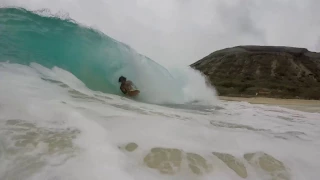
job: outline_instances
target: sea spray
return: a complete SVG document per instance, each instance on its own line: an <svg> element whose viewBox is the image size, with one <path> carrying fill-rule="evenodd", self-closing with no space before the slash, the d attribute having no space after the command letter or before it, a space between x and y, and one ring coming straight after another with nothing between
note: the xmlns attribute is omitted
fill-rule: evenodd
<svg viewBox="0 0 320 180"><path fill-rule="evenodd" d="M180 87L184 87L182 88L182 92L184 95L184 102L191 102L201 104L212 105L216 103L218 99L215 97L217 96L215 88L213 87L205 75L204 75L200 72L190 67L185 67L183 68L170 68L171 75L172 74L175 78L176 82Z"/></svg>

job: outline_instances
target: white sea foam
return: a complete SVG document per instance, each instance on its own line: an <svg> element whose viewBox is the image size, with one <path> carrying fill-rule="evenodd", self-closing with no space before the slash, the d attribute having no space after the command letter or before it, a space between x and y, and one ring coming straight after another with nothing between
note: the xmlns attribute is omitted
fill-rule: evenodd
<svg viewBox="0 0 320 180"><path fill-rule="evenodd" d="M274 107L241 103L222 102L217 106L208 106L209 111L201 108L191 110L183 107L172 108L163 106L152 105L134 101L126 98L92 91L86 88L79 80L69 73L59 68L47 69L37 64L26 66L14 64L0 63L0 72L0 179L14 179L18 178L29 179L175 179L243 179L211 153L218 152L230 154L243 160L248 173L247 179L268 179L270 174L264 174L243 159L245 153L265 152L282 162L288 170L291 179L317 179L319 172L320 143L319 139L320 115L316 113L309 113ZM179 173L172 175L161 174L158 170L147 167L144 159L151 149L156 147L165 148L176 148L186 152L199 154L213 166L213 171L201 175L197 175L188 170L188 166L183 166ZM128 152L120 148L131 142L137 143L138 147L134 152Z"/></svg>

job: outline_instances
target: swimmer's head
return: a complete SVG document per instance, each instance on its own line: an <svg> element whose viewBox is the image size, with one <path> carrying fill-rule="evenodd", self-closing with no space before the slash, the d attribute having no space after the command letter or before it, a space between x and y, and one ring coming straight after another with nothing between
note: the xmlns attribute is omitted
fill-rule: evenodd
<svg viewBox="0 0 320 180"><path fill-rule="evenodd" d="M126 81L126 77L122 76L121 76L118 81L118 82L122 82L121 83Z"/></svg>

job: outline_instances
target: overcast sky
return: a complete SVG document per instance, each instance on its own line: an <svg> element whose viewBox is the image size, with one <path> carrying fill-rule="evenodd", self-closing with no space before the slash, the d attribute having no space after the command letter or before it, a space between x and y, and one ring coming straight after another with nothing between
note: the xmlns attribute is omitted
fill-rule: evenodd
<svg viewBox="0 0 320 180"><path fill-rule="evenodd" d="M97 28L112 37L129 45L140 53L145 55L165 66L189 65L216 50L223 48L246 44L255 45L280 45L305 47L313 51L320 51L320 0L89 0L57 0L53 1L47 0L0 0L0 5L17 5L32 9L49 8L54 12L61 10L69 13L70 17L77 21Z"/></svg>

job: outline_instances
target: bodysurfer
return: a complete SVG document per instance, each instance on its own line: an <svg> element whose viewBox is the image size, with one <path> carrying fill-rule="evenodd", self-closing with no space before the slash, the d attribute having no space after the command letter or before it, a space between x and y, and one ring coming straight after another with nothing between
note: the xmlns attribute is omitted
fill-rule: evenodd
<svg viewBox="0 0 320 180"><path fill-rule="evenodd" d="M134 84L129 80L127 81L126 77L122 76L121 76L118 81L119 82L121 83L120 90L121 90L123 94L131 96L135 96L139 94L140 92L139 90L135 89Z"/></svg>

